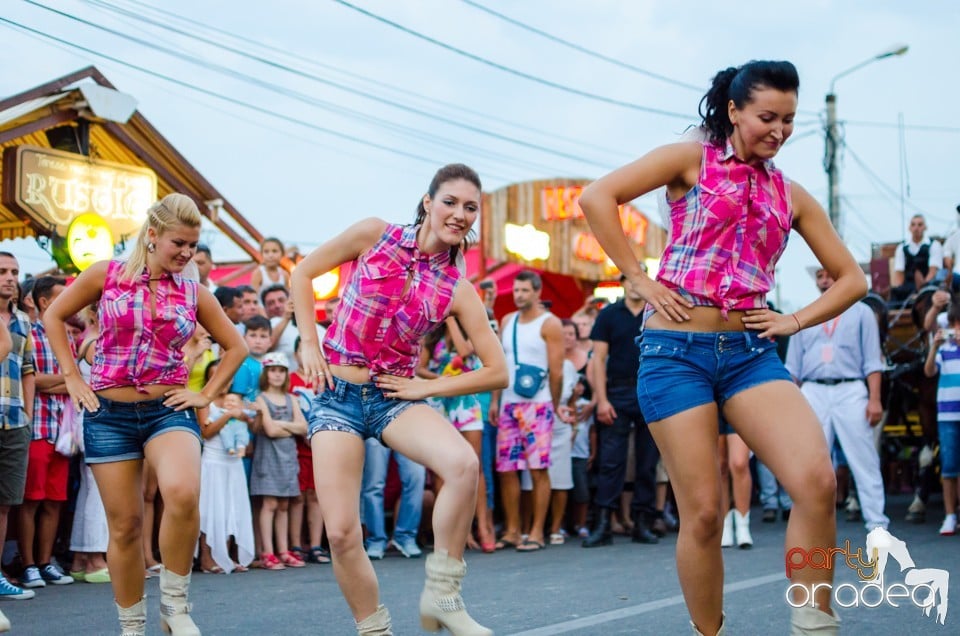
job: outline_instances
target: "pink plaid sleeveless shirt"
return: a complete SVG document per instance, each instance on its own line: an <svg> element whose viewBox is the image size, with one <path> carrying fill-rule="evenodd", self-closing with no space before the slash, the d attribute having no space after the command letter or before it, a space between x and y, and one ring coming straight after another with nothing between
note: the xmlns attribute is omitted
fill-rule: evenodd
<svg viewBox="0 0 960 636"><path fill-rule="evenodd" d="M324 356L331 364L368 367L372 376L382 373L406 377L413 377L419 361L422 337L439 326L449 314L456 286L462 275L456 264L451 263L448 251L423 255L417 247L416 236L420 226L402 226L389 224L379 241L358 260L323 342Z"/></svg>
<svg viewBox="0 0 960 636"><path fill-rule="evenodd" d="M753 166L738 160L729 139L723 148L704 141L702 163L698 182L683 198L668 202L670 209L671 238L663 254L657 280L666 286L685 294L695 305L719 307L724 317L731 311L765 307L765 295L773 288L775 266L787 243L793 216L789 180L769 161Z"/></svg>
<svg viewBox="0 0 960 636"><path fill-rule="evenodd" d="M139 391L145 392L144 386L158 384L181 385L187 382L188 372L184 364L182 349L192 336L196 326L197 282L185 278L178 274L164 273L158 281L155 302L156 317L152 314L150 305L149 272L146 267L140 276L132 280L119 280L125 262L110 261L98 307L100 326L91 373L91 386L95 391L114 387L133 386Z"/></svg>

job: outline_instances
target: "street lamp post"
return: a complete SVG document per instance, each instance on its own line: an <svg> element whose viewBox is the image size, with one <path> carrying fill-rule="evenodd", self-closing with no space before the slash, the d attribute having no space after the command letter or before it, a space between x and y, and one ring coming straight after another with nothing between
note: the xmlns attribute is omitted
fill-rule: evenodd
<svg viewBox="0 0 960 636"><path fill-rule="evenodd" d="M830 221L837 230L841 232L840 221L839 180L836 159L840 145L840 137L837 124L835 82L840 78L876 61L890 57L904 55L908 50L908 45L896 45L838 74L832 78L825 102L826 108L826 150L824 163L828 178L828 209Z"/></svg>

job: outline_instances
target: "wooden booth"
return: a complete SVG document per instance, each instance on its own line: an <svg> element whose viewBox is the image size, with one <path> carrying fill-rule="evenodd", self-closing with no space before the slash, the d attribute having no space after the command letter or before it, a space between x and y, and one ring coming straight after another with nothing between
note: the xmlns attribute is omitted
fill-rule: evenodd
<svg viewBox="0 0 960 636"><path fill-rule="evenodd" d="M170 144L136 108L135 98L120 92L94 67L88 67L0 101L0 146L3 154L0 217L0 239L36 236L64 272L75 272L102 258L110 258L135 236L144 220L147 207L159 198L176 191L192 197L205 217L253 259L259 259L260 232Z"/></svg>
<svg viewBox="0 0 960 636"><path fill-rule="evenodd" d="M495 281L497 292L495 312L498 316L513 310L512 293L513 278L521 269L533 269L544 278L543 299L551 301L553 313L566 318L582 306L587 299L606 287L618 288L619 271L609 259L590 230L579 204L579 196L590 180L557 178L513 184L484 195L479 232L479 244L467 253L468 274L475 280L486 279ZM655 267L665 244L667 232L634 206L627 204L620 207L620 222L637 258Z"/></svg>

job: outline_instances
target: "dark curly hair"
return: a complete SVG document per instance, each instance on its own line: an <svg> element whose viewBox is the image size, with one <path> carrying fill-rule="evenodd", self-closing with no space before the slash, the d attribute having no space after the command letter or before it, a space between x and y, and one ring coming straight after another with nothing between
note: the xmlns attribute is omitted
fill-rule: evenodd
<svg viewBox="0 0 960 636"><path fill-rule="evenodd" d="M720 71L713 78L711 87L701 100L699 110L702 120L702 126L706 131L712 144L722 145L734 130L728 114L728 104L731 99L739 110L750 101L754 90L760 88L770 88L782 91L799 92L799 78L795 65L786 61L759 61L753 60L739 67L730 67Z"/></svg>

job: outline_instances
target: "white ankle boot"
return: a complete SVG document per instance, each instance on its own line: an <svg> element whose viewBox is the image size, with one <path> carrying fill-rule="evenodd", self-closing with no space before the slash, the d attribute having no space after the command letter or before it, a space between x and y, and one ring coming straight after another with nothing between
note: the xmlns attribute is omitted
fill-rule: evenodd
<svg viewBox="0 0 960 636"><path fill-rule="evenodd" d="M357 636L393 636L390 614L384 605L379 605L375 612L361 621L356 622Z"/></svg>
<svg viewBox="0 0 960 636"><path fill-rule="evenodd" d="M420 611L421 625L426 631L437 632L444 627L454 636L493 636L493 631L480 625L470 617L466 610L460 593L462 580L466 572L466 564L462 560L451 558L445 550L441 550L427 556L425 567L426 571L426 583L420 599Z"/></svg>
<svg viewBox="0 0 960 636"><path fill-rule="evenodd" d="M831 636L839 633L840 618L835 613L831 615L816 608L804 606L792 609L790 636Z"/></svg>
<svg viewBox="0 0 960 636"><path fill-rule="evenodd" d="M719 629L716 633L716 636L725 636L725 614L722 615L721 625ZM697 627L693 621L690 621L690 625L692 629L695 636L705 636Z"/></svg>
<svg viewBox="0 0 960 636"><path fill-rule="evenodd" d="M145 601L143 598L132 606L125 608L121 607L117 603L117 607L121 629L121 636L145 636L146 612Z"/></svg>
<svg viewBox="0 0 960 636"><path fill-rule="evenodd" d="M188 602L187 598L191 575L180 576L163 568L160 575L160 597L161 629L166 633L176 636L202 636L200 631L190 616L191 606Z"/></svg>
<svg viewBox="0 0 960 636"><path fill-rule="evenodd" d="M0 632L6 632L11 630L11 624L9 620L1 610L0 612Z"/></svg>
<svg viewBox="0 0 960 636"><path fill-rule="evenodd" d="M730 509L724 518L721 541L721 547L730 547L734 545L734 520L733 518L734 510Z"/></svg>
<svg viewBox="0 0 960 636"><path fill-rule="evenodd" d="M752 548L753 542L749 526L750 511L742 515L739 511L733 510L733 515L736 540L737 545L742 549Z"/></svg>

